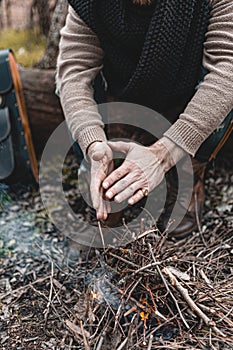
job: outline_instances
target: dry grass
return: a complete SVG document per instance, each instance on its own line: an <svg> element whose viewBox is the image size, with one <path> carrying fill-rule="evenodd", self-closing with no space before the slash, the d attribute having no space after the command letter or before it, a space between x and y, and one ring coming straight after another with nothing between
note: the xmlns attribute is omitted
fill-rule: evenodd
<svg viewBox="0 0 233 350"><path fill-rule="evenodd" d="M39 34L39 30L35 28L36 29L30 30L23 30L5 29L0 32L0 50L10 48L14 51L17 61L22 65L26 67L32 67L43 55L45 48L46 42L46 38Z"/></svg>

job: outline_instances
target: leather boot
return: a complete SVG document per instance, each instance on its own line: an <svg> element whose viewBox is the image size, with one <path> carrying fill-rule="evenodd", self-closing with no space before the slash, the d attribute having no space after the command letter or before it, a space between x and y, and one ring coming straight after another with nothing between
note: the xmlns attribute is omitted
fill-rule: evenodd
<svg viewBox="0 0 233 350"><path fill-rule="evenodd" d="M204 203L204 178L206 167L206 163L202 163L192 158L193 171L194 177L194 181L191 199L189 204L186 212L187 205L187 200L184 195L188 192L189 188L187 187L187 192L185 189L185 180L182 184L182 194L177 201L178 209L176 212L176 217L170 218L175 220L168 230L169 236L171 238L181 239L186 237L194 231L198 230L198 220L200 223L202 216L202 211ZM168 191L169 195L167 203L165 207L164 214L161 215L160 222L162 219L162 225L163 229L166 228L169 219L177 197L177 177L175 173L173 168L170 177L170 182L168 179ZM176 222L180 222L176 228ZM186 213L183 217L184 209ZM188 180L186 185L188 186ZM185 179L185 172L184 177Z"/></svg>

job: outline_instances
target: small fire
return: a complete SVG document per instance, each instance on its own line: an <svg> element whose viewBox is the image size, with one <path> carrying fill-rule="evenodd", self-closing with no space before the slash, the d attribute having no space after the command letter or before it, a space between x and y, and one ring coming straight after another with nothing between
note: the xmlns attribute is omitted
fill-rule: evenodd
<svg viewBox="0 0 233 350"><path fill-rule="evenodd" d="M90 293L93 299L98 299L99 295L100 294L93 291L90 292Z"/></svg>
<svg viewBox="0 0 233 350"><path fill-rule="evenodd" d="M140 311L140 316L142 321L144 321L148 319L149 315L149 314L142 311L141 313Z"/></svg>

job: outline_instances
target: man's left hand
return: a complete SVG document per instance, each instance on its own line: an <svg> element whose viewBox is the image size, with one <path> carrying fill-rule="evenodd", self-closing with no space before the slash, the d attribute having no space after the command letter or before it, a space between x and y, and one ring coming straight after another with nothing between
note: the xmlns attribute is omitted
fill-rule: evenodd
<svg viewBox="0 0 233 350"><path fill-rule="evenodd" d="M133 142L127 142L119 141L117 142L108 142L108 144L113 151L121 152L126 154L126 157L122 165L110 174L103 182L103 186L106 191L106 196L109 200L114 198L115 202L119 203L127 199L128 199L128 204L133 205L139 201L161 183L166 172L175 165L171 152L159 141L149 147L139 145ZM183 150L180 153L183 157L185 153ZM175 145L175 147L179 148L181 147Z"/></svg>

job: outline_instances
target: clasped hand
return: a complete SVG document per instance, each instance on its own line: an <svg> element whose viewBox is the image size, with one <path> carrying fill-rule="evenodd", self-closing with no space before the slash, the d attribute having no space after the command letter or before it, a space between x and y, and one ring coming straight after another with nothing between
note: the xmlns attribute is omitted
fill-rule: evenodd
<svg viewBox="0 0 233 350"><path fill-rule="evenodd" d="M97 218L105 221L111 209L109 200L113 200L118 203L128 200L128 204L132 205L141 200L144 196L143 189L145 189L149 192L159 185L163 179L165 174L174 164L173 160L167 148L159 142L149 147L139 145L133 142L128 142L119 141L115 142L99 142L95 143L88 153L91 163L91 181L90 188L93 206L96 210ZM121 152L125 154L125 159L121 166L113 171L112 151Z"/></svg>

